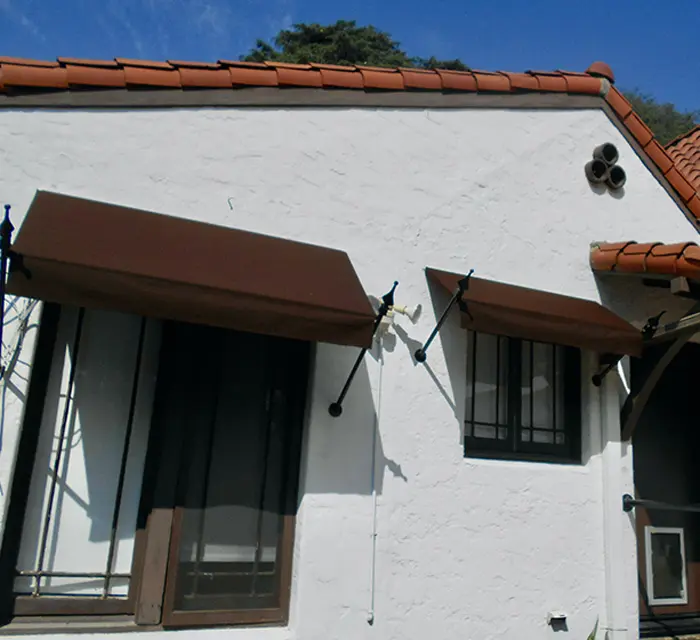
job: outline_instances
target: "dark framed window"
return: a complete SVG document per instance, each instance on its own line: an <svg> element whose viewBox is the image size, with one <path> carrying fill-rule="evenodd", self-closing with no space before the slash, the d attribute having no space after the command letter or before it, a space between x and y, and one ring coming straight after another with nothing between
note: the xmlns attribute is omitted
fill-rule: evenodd
<svg viewBox="0 0 700 640"><path fill-rule="evenodd" d="M304 342L174 322L163 322L112 312L45 305L0 558L6 619L28 616L132 616L137 625L206 626L287 622L302 428L305 407L310 345Z"/></svg>
<svg viewBox="0 0 700 640"><path fill-rule="evenodd" d="M470 331L468 340L465 439L465 455L576 462L580 460L581 403L580 398L580 351L574 348Z"/></svg>

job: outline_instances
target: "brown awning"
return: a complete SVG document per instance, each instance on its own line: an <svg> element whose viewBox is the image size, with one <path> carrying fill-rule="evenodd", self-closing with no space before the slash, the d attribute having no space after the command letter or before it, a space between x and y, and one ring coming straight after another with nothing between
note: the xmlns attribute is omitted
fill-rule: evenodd
<svg viewBox="0 0 700 640"><path fill-rule="evenodd" d="M518 338L577 347L603 353L639 355L642 349L641 331L600 304L590 301L502 283L471 277L468 291L463 295L473 319L463 312L461 321L464 328ZM451 293L457 288L457 282L465 276L427 268L427 276Z"/></svg>
<svg viewBox="0 0 700 640"><path fill-rule="evenodd" d="M9 278L8 293L61 303L120 311L306 340L367 347L371 342L374 312L346 252L243 231L48 192L38 191L12 247L32 274L31 280L16 270Z"/></svg>

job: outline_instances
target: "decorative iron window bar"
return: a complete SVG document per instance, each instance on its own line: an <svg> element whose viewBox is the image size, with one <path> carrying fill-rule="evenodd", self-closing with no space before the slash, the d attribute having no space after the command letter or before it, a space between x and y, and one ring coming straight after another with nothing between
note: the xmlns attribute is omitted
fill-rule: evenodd
<svg viewBox="0 0 700 640"><path fill-rule="evenodd" d="M476 452L481 449L507 451L515 453L537 453L559 455L575 454L572 439L575 435L574 425L578 403L565 386L561 389L559 375L565 380L578 364L574 349L502 336L493 336L471 331L469 342L469 362L468 381L470 393L465 424L465 445ZM536 345L546 357L550 388L546 424L537 422L535 412L535 373ZM485 419L479 412L477 393L478 382L493 386L493 392L487 400L491 403L490 417L495 419ZM480 368L487 360L494 365L485 378ZM477 436L478 427L489 429L493 436ZM483 354L481 349L486 349L486 358ZM572 381L572 389L578 384ZM490 345L485 340L494 341Z"/></svg>
<svg viewBox="0 0 700 640"><path fill-rule="evenodd" d="M15 570L15 576L20 577L33 578L31 597L59 597L101 599L115 598L124 599L125 595L109 593L113 580L122 579L131 580L131 573L112 572L116 549L116 542L129 454L135 414L146 329L146 318L141 319L131 390L129 408L113 510L105 572L76 572L54 571L45 569L46 558L57 487L59 483L61 463L63 458L63 453L71 436L68 426L74 399L76 375L79 363L81 342L85 320L85 308L81 307L78 311L72 343L71 358L68 384L58 437L56 453L52 467L48 501L46 512L42 525L36 570ZM104 581L101 595L57 593L42 593L42 581L51 578L99 579ZM24 595L21 591L16 595Z"/></svg>

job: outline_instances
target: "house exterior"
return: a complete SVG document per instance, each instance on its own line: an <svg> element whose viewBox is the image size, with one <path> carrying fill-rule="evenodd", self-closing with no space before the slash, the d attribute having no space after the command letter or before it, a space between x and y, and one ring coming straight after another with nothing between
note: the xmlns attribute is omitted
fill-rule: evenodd
<svg viewBox="0 0 700 640"><path fill-rule="evenodd" d="M367 639L587 637L594 630L612 640L692 628L700 608L700 573L695 584L693 519L658 523L650 504L623 509L623 498L693 503L690 471L665 494L656 496L655 474L673 475L692 443L663 437L670 423L687 427L690 403L678 409L684 368L694 352L683 325L665 325L660 335L684 329L679 358L657 367L665 352L641 330L662 311L667 324L692 314L700 251L695 245L700 197L615 87L610 67L597 62L586 72L487 73L278 64L60 60L48 62L2 58L0 62L0 195L11 204L12 237L3 338L0 585L5 635L134 633L278 640ZM586 165L604 144L613 145L627 180L620 189L587 179ZM624 406L630 397L645 406L631 423ZM654 594L651 608L640 601L639 578ZM635 436L642 435L644 466L635 459Z"/></svg>

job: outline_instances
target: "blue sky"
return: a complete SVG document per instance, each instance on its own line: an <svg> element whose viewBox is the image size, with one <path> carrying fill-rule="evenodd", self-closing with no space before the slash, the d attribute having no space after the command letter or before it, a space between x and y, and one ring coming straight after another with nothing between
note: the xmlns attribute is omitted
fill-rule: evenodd
<svg viewBox="0 0 700 640"><path fill-rule="evenodd" d="M585 70L589 63L600 58L613 66L620 89L637 88L683 110L700 109L699 0L678 0L665 4L648 0L616 0L596 3L567 0L433 0L429 2L414 0L346 0L342 3L325 0L0 0L0 55L53 59L57 56L97 58L132 57L155 59L213 60L236 57L252 46L258 37L267 39L296 22L330 23L338 19L354 19L390 32L410 55L460 58L471 67L492 70L554 69Z"/></svg>

